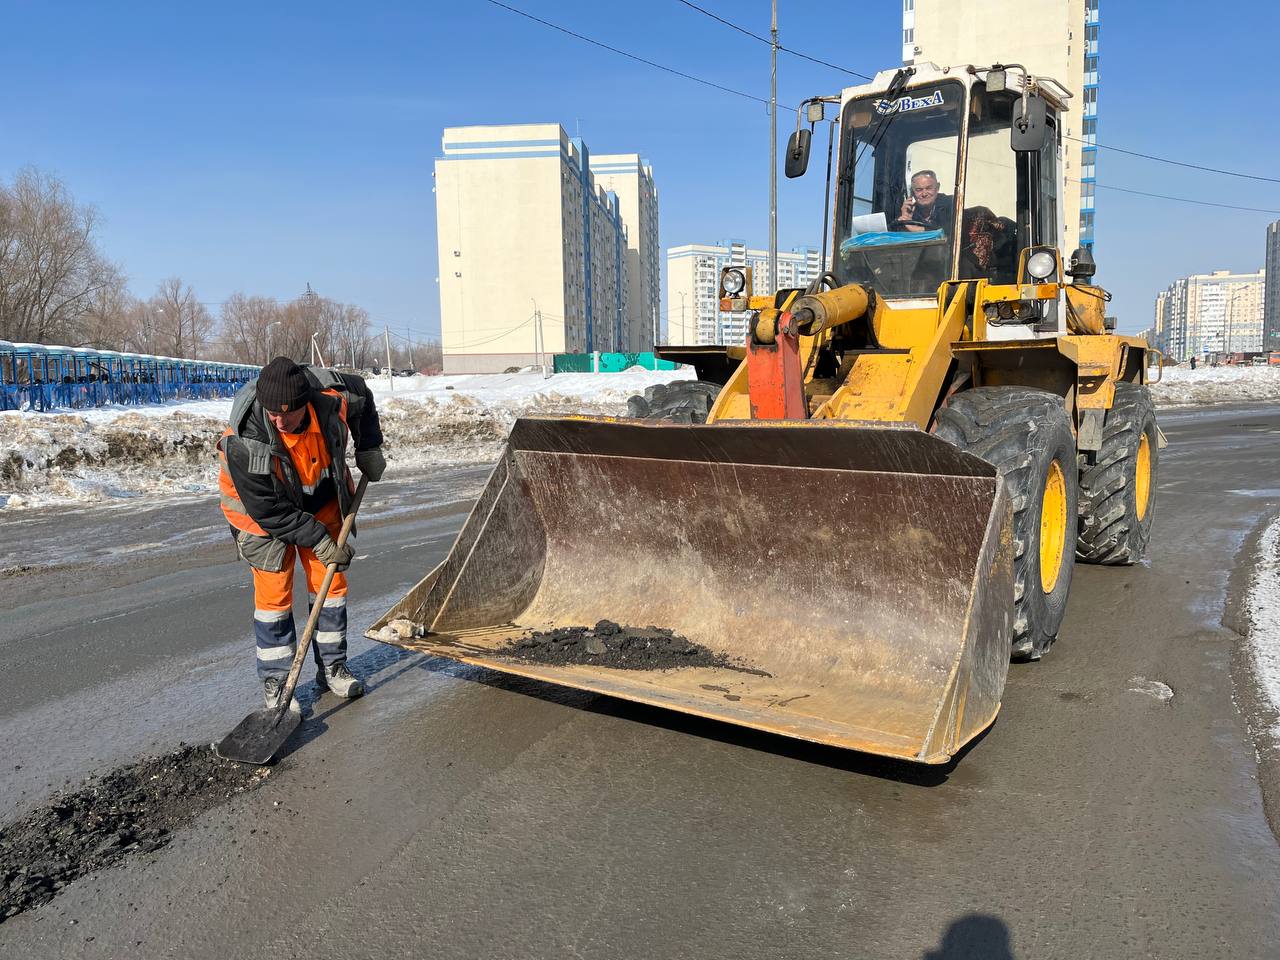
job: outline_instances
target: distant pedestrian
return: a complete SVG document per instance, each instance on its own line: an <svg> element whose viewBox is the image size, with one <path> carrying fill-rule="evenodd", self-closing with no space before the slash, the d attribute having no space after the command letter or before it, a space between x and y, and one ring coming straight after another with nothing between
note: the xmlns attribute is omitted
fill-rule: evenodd
<svg viewBox="0 0 1280 960"><path fill-rule="evenodd" d="M1195 370L1197 366L1197 357L1193 354L1190 359L1190 369Z"/></svg>
<svg viewBox="0 0 1280 960"><path fill-rule="evenodd" d="M362 695L365 687L347 668L346 570L355 552L350 544L339 547L336 541L355 488L345 460L348 440L353 442L357 467L371 482L381 479L385 466L380 425L373 397L363 378L320 368L301 367L285 357L277 357L261 370L260 377L242 387L234 400L230 425L219 442L221 503L241 558L252 567L257 667L267 708L276 706L295 651L295 628L292 614L294 566L300 558L310 595L314 598L329 563L338 566L321 613L312 650L318 666L317 685L347 699ZM298 711L296 698L289 708Z"/></svg>

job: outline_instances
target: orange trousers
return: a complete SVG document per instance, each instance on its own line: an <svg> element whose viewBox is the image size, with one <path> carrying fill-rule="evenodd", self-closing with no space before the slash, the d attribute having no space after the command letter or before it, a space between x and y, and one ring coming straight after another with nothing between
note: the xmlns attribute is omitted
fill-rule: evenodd
<svg viewBox="0 0 1280 960"><path fill-rule="evenodd" d="M252 568L254 591L254 621L258 674L261 679L272 677L283 678L288 672L295 652L296 634L292 613L295 559L301 560L309 594L313 600L328 569L310 548L288 545L282 571L266 572ZM329 666L346 661L346 597L348 584L345 573L337 572L334 576L318 621L312 649L317 663ZM340 530L339 511L336 499L316 514L336 541Z"/></svg>

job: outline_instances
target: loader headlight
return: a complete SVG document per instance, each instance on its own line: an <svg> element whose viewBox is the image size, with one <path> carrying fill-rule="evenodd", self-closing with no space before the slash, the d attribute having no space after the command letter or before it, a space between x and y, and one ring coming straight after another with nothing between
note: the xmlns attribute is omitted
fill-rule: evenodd
<svg viewBox="0 0 1280 960"><path fill-rule="evenodd" d="M1052 275L1056 269L1056 258L1052 253L1042 250L1031 255L1027 261L1026 268L1029 275L1037 280L1044 280Z"/></svg>
<svg viewBox="0 0 1280 960"><path fill-rule="evenodd" d="M745 287L746 281L745 275L742 270L734 269L728 269L723 273L721 281L723 289L726 295L731 296L736 296L742 292Z"/></svg>

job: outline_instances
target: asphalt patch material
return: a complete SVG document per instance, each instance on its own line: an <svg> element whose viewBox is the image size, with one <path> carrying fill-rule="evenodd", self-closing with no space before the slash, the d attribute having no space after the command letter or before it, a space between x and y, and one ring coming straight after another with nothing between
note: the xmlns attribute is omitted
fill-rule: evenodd
<svg viewBox="0 0 1280 960"><path fill-rule="evenodd" d="M645 628L625 627L608 620L601 620L593 627L578 626L557 628L550 631L535 631L500 650L504 656L554 665L593 665L619 669L656 670L696 667L724 668L764 676L768 675L665 629L651 626Z"/></svg>
<svg viewBox="0 0 1280 960"><path fill-rule="evenodd" d="M78 791L56 794L40 808L0 828L0 922L52 900L61 888L82 876L169 844L175 830L200 814L262 783L270 772L260 767L221 760L206 746L180 745L178 750L162 756L142 758L99 777L90 777Z"/></svg>

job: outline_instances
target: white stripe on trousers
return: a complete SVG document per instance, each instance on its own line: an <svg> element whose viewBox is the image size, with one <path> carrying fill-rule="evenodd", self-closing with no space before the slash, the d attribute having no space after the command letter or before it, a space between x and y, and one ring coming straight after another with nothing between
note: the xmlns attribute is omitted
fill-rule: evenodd
<svg viewBox="0 0 1280 960"><path fill-rule="evenodd" d="M269 647L256 647L257 659L265 661L273 661L287 659L293 657L295 651L294 644Z"/></svg>

